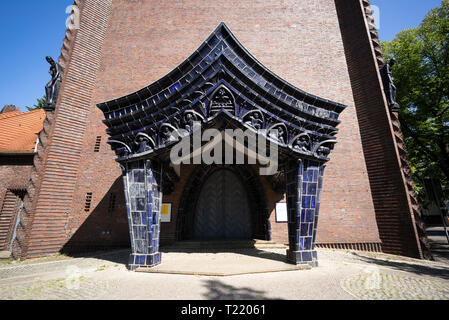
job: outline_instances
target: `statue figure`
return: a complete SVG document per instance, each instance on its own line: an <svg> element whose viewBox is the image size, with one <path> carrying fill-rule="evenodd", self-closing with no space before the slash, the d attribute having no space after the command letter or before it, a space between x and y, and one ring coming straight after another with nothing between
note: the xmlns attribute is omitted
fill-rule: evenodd
<svg viewBox="0 0 449 320"><path fill-rule="evenodd" d="M260 117L259 113L255 113L254 115L251 115L251 122L253 127L258 130L261 129L263 121L260 118Z"/></svg>
<svg viewBox="0 0 449 320"><path fill-rule="evenodd" d="M152 150L152 148L149 144L149 142L147 138L141 135L139 135L136 139L135 144L137 148L139 153L142 153L147 151Z"/></svg>
<svg viewBox="0 0 449 320"><path fill-rule="evenodd" d="M279 126L275 129L270 130L269 135L270 136L275 139L279 141L279 143L284 144L285 142L285 132L283 127L281 126Z"/></svg>
<svg viewBox="0 0 449 320"><path fill-rule="evenodd" d="M286 135L286 133L282 127L279 127L278 132L279 132L278 136L278 140L282 143L286 143L285 139Z"/></svg>
<svg viewBox="0 0 449 320"><path fill-rule="evenodd" d="M57 98L58 98L60 87L62 80L64 69L50 57L48 56L45 58L50 65L50 69L49 72L52 78L45 88L46 92L46 105L44 109L47 111L51 111L55 110Z"/></svg>
<svg viewBox="0 0 449 320"><path fill-rule="evenodd" d="M171 132L169 128L165 126L162 130L161 133L161 140L162 144L164 144L170 141L171 133Z"/></svg>
<svg viewBox="0 0 449 320"><path fill-rule="evenodd" d="M257 130L261 129L263 124L263 119L262 121L260 114L257 112L255 112L248 116L249 119L245 122L245 123L254 128Z"/></svg>
<svg viewBox="0 0 449 320"><path fill-rule="evenodd" d="M194 122L197 120L193 115L192 113L187 113L184 118L185 128L188 132L192 131L193 129Z"/></svg>
<svg viewBox="0 0 449 320"><path fill-rule="evenodd" d="M301 135L295 142L293 145L294 148L300 151L304 152L308 152L309 143L308 138L306 135Z"/></svg>
<svg viewBox="0 0 449 320"><path fill-rule="evenodd" d="M398 112L400 108L399 104L396 101L396 97L397 89L395 85L394 84L394 79L392 75L391 69L396 63L396 61L393 57L381 70L381 74L384 88L387 99L388 105L391 111L394 112Z"/></svg>
<svg viewBox="0 0 449 320"><path fill-rule="evenodd" d="M160 131L160 141L161 145L165 145L168 143L174 142L178 140L180 138L179 133L175 128L172 128L166 125L162 127Z"/></svg>

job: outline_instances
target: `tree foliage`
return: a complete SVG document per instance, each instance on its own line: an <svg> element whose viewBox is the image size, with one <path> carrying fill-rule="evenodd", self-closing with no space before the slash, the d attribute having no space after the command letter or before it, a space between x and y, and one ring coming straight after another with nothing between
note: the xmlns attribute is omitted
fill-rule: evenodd
<svg viewBox="0 0 449 320"><path fill-rule="evenodd" d="M449 0L443 0L441 6L430 11L422 22L417 28L404 30L398 34L394 40L382 43L386 59L395 58L397 62L392 71L397 89L397 101L401 106L399 117L407 146L412 171L419 190L423 177L430 177L440 179L447 194L449 187Z"/></svg>
<svg viewBox="0 0 449 320"><path fill-rule="evenodd" d="M37 103L32 106L34 107L29 107L27 106L28 111L31 111L39 109L43 109L46 103L46 97L45 95L41 98L37 99Z"/></svg>

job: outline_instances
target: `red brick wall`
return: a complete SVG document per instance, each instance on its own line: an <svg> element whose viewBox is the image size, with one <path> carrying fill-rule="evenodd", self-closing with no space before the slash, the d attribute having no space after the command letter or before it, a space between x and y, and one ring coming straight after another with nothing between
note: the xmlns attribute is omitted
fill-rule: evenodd
<svg viewBox="0 0 449 320"><path fill-rule="evenodd" d="M379 230L383 251L415 257L420 257L420 248L416 235L416 231L404 180L401 169L390 116L381 85L380 76L366 22L360 1L336 0L346 55L354 96L366 161Z"/></svg>
<svg viewBox="0 0 449 320"><path fill-rule="evenodd" d="M29 181L32 167L33 165L33 155L21 156L8 156L0 155L0 210L2 207L3 201L5 194L7 190L25 190Z"/></svg>
<svg viewBox="0 0 449 320"><path fill-rule="evenodd" d="M119 97L137 90L157 80L169 72L190 55L201 44L220 22L224 21L240 41L256 58L281 77L311 93L346 104L348 108L341 117L342 123L338 137L339 142L326 171L323 204L321 208L318 242L379 242L375 218L357 120L336 10L334 1L286 1L282 3L268 3L264 1L236 1L210 2L200 1L151 3L146 1L140 1L138 6L129 1L114 1L107 37L103 49L103 57L94 97L96 103ZM100 122L103 116L98 110L92 110L90 127L91 135L85 142L85 150L91 149L95 135L105 135ZM79 196L86 192L87 185L80 189ZM88 185L90 174L84 174ZM99 191L100 200L105 191ZM105 171L101 176L108 175Z"/></svg>
<svg viewBox="0 0 449 320"><path fill-rule="evenodd" d="M33 257L57 253L71 236L68 217L73 215L72 202L77 200L75 193L79 172L84 169L80 164L80 159L83 152L83 143L85 136L89 136L88 120L90 111L93 107L92 102L92 90L95 86L96 73L100 62L103 41L110 11L110 0L97 0L95 1L77 1L81 6L82 10L81 21L81 29L77 32L70 54L70 61L65 65L66 69L52 127L52 134L48 141L48 146L44 166L40 176L39 189L33 199L33 211L30 220L26 238L24 242L26 249L22 254L28 257Z"/></svg>
<svg viewBox="0 0 449 320"><path fill-rule="evenodd" d="M2 237L7 240L3 242L3 249L0 242L0 251L5 249L9 250L9 243L16 217L17 212L7 212L1 212L3 208L6 195L8 190L13 191L26 190L29 181L33 166L33 155L14 156L0 155L0 214L2 218L0 222L0 231L3 232Z"/></svg>
<svg viewBox="0 0 449 320"><path fill-rule="evenodd" d="M354 100L336 8L333 0L267 2L263 1L172 1L112 0L87 1L82 13L82 27L75 40L73 51L56 113L55 130L50 142L50 148L31 235L29 256L54 253L64 245L96 247L125 244L128 240L126 214L121 191L120 168L107 144L103 116L96 104L134 92L164 76L196 50L221 21L225 22L239 40L255 57L276 74L300 88L313 94L348 105L341 117L342 122L338 136L339 142L326 169L317 241L323 243L339 243L380 242L379 237ZM273 238L285 243L286 227L282 224L276 224L272 213ZM111 192L117 193L117 209L111 214L108 210L108 201ZM267 182L262 178L272 210L278 196L271 191ZM87 191L93 193L92 207L87 213L84 209ZM100 153L93 152L97 136L103 137ZM163 200L173 202L180 193L181 182L173 194ZM162 226L162 237L169 237L174 231L168 226Z"/></svg>

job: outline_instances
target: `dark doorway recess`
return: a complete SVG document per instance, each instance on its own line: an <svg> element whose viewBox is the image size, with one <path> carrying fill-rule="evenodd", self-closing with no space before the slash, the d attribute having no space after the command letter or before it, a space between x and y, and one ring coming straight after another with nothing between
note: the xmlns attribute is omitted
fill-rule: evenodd
<svg viewBox="0 0 449 320"><path fill-rule="evenodd" d="M194 226L194 238L198 240L216 239L250 239L252 236L252 227L250 209L246 188L238 176L230 170L224 169L219 169L209 176L202 187L195 209Z"/></svg>
<svg viewBox="0 0 449 320"><path fill-rule="evenodd" d="M10 251L12 248L12 244L14 240L16 233L18 222L20 222L20 214L23 208L23 202L26 192L25 190L7 190L4 197L2 206L0 209L0 251Z"/></svg>
<svg viewBox="0 0 449 320"><path fill-rule="evenodd" d="M237 166L217 165L199 165L192 174L186 186L181 199L178 213L177 234L178 240L205 240L236 239L253 239L270 240L271 228L268 220L269 216L265 196L258 177L250 166L242 165Z"/></svg>

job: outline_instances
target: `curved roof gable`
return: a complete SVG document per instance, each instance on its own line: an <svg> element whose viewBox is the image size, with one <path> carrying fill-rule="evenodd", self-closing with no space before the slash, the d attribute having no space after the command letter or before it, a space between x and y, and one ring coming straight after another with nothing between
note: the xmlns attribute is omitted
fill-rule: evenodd
<svg viewBox="0 0 449 320"><path fill-rule="evenodd" d="M162 129L167 132L182 128L190 128L188 123L192 119L206 123L220 114L224 114L246 126L256 130L262 129L285 128L284 136L276 140L283 147L323 160L327 160L326 155L317 154L318 148L327 142L332 148L339 123L339 114L345 109L344 105L312 95L299 89L272 73L251 55L238 41L224 23L221 23L203 44L186 60L166 76L145 88L126 96L97 105L104 113L111 144L115 150L124 149L122 156L128 157L131 153L140 153L136 138L146 136L151 149L165 148L167 144L163 138ZM298 140L304 142L298 147ZM309 148L302 147L305 142Z"/></svg>

